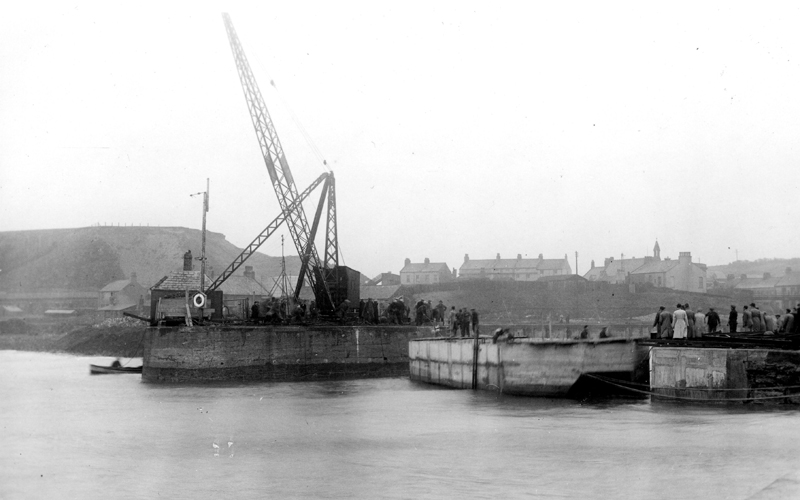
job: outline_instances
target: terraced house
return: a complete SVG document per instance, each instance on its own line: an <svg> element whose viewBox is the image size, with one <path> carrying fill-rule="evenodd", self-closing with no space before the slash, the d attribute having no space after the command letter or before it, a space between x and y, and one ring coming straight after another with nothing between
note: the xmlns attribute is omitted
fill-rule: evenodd
<svg viewBox="0 0 800 500"><path fill-rule="evenodd" d="M535 281L546 276L555 276L572 274L571 268L566 255L561 259L545 259L542 253L535 259L523 258L521 254L517 255L516 259L501 259L499 252L494 259L470 259L468 254L465 255L463 263L459 270L459 277L463 279L479 279L525 281Z"/></svg>

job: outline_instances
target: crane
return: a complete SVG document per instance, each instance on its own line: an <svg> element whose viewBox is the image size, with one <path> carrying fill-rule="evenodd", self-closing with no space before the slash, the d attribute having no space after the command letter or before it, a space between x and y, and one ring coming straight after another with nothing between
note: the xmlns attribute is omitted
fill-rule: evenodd
<svg viewBox="0 0 800 500"><path fill-rule="evenodd" d="M326 174L325 183L313 226L309 226L296 185L272 120L229 15L223 12L223 19L250 116L269 175L281 209L280 222L276 219L273 224L285 221L297 251L301 258L301 268L293 297L298 298L306 275L315 295L318 307L323 311L332 310L337 306L332 297L330 287L336 280L336 269L338 265L338 240L336 223L335 182L332 171ZM327 198L328 209L326 221L325 260L320 260L314 241L323 206ZM271 224L229 267L231 274L274 230ZM216 289L229 274L220 280L212 284ZM308 189L304 193L310 193Z"/></svg>

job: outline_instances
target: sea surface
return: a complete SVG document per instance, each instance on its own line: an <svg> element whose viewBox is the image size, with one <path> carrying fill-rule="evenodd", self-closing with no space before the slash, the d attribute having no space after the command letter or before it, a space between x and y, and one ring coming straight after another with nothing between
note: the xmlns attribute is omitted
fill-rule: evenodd
<svg viewBox="0 0 800 500"><path fill-rule="evenodd" d="M744 499L789 491L775 488L795 481L800 467L800 408L793 406L704 406L633 399L581 401L503 396L497 393L450 390L394 378L337 382L257 383L222 385L155 385L142 383L139 375L89 376L89 363L109 364L112 359L0 350L0 426L3 432L0 459L0 498L145 498L453 498Z"/></svg>

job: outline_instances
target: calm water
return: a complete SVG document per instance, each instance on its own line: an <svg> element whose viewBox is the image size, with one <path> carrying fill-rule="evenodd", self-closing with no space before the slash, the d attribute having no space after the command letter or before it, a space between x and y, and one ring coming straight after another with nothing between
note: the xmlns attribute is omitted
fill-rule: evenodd
<svg viewBox="0 0 800 500"><path fill-rule="evenodd" d="M108 498L400 498L667 498L746 499L779 478L800 472L800 410L796 408L709 408L634 400L583 403L565 400L515 398L487 392L455 391L419 385L402 378L340 382L261 384L221 386L158 386L141 383L138 375L88 376L88 363L109 363L112 358L93 358L0 350L0 424L4 433L0 460L0 498Z"/></svg>

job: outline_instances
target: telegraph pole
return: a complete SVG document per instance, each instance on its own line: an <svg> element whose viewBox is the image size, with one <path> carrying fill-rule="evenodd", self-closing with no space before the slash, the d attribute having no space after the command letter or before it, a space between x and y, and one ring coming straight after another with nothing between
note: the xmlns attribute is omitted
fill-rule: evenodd
<svg viewBox="0 0 800 500"><path fill-rule="evenodd" d="M210 179L207 177L207 188L204 193L203 208L202 235L201 256L201 267L200 290L203 294L205 291L205 282L206 260L205 250L206 248L206 216L209 206L209 197Z"/></svg>
<svg viewBox="0 0 800 500"><path fill-rule="evenodd" d="M210 181L207 177L207 187L205 192L201 192L190 195L192 197L199 195L203 195L203 209L202 230L201 253L200 259L201 263L200 292L205 293L205 281L206 259L205 253L206 241L206 215L209 209L209 197Z"/></svg>
<svg viewBox="0 0 800 500"><path fill-rule="evenodd" d="M575 274L578 275L579 275L578 266L578 251L575 251Z"/></svg>

